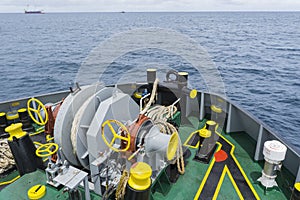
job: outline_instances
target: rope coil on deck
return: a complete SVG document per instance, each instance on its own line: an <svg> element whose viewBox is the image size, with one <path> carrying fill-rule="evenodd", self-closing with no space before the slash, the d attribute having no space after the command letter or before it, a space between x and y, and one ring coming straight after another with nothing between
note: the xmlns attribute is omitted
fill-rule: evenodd
<svg viewBox="0 0 300 200"><path fill-rule="evenodd" d="M15 161L10 149L9 145L8 144L7 139L1 139L0 142L0 174L6 171L15 165Z"/></svg>

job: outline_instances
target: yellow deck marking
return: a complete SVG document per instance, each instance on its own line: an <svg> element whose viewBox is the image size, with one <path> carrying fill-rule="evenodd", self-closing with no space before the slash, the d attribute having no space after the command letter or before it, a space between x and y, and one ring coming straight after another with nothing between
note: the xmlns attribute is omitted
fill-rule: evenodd
<svg viewBox="0 0 300 200"><path fill-rule="evenodd" d="M215 162L215 157L213 157L212 160L204 177L198 190L195 197L194 196L194 200L197 200L199 197L202 191L208 177ZM219 151L221 149L222 145L221 143L217 142L215 143L218 144L218 147L216 151Z"/></svg>
<svg viewBox="0 0 300 200"><path fill-rule="evenodd" d="M239 169L246 181L252 192L257 200L261 200L260 199L258 195L253 186L249 180L243 169L240 165L234 154L235 145L234 145L230 142L218 132L217 128L215 132L230 145L232 146L230 153L230 154L235 162ZM199 197L202 191L208 177L215 162L215 158L213 157L208 169L204 177L196 194L194 198L194 200L197 200ZM221 143L217 142L215 143L218 144L218 147L216 151L220 150L222 146ZM233 179L232 175L231 178ZM236 184L235 185L237 188Z"/></svg>
<svg viewBox="0 0 300 200"><path fill-rule="evenodd" d="M230 171L227 166L226 164L223 169L222 174L216 188L213 198L213 200L216 200L217 198L222 185L226 174L226 172L228 176L234 187L234 188L236 191L240 199L240 200L244 200L244 199L234 179L232 176L231 172Z"/></svg>
<svg viewBox="0 0 300 200"><path fill-rule="evenodd" d="M199 140L196 145L196 146L189 145L188 143L191 139L193 135L194 137L194 134L196 134L200 131L198 130L193 132L192 132L184 143L184 146L191 148L194 148L195 149L199 147Z"/></svg>
<svg viewBox="0 0 300 200"><path fill-rule="evenodd" d="M229 144L232 146L231 152L230 153L233 159L237 165L240 171L245 179L251 190L256 198L257 199L259 200L260 198L257 193L253 186L249 180L243 169L236 158L234 154L235 145L234 145L228 140L226 138L216 131L217 134Z"/></svg>
<svg viewBox="0 0 300 200"><path fill-rule="evenodd" d="M189 142L195 134L199 133L199 132L201 129L206 127L206 125L203 126L203 127L196 131L192 132L186 140L183 145L184 146L195 149L198 149L199 145L199 140L196 145L196 146L189 145ZM215 128L215 132L218 132L219 124L217 124Z"/></svg>
<svg viewBox="0 0 300 200"><path fill-rule="evenodd" d="M201 129L206 127L206 123L207 120L205 120L203 125L202 122L203 124L203 121L199 123L202 124L201 126L202 127L197 130L191 133L187 139L184 143L183 145L190 148L194 148L195 149L199 147L199 140L196 145L196 146L189 145L188 143L194 134L199 133L199 132Z"/></svg>

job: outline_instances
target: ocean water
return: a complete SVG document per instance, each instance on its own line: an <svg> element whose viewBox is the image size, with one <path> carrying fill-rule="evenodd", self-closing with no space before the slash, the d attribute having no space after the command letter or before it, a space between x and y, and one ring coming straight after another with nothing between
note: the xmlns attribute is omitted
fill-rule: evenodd
<svg viewBox="0 0 300 200"><path fill-rule="evenodd" d="M201 13L82 13L32 15L16 14L0 14L0 70L1 74L0 85L0 102L8 100L67 89L73 84L76 78L77 71L90 53L100 43L121 32L142 28L154 27L176 31L187 36L206 49L219 71L225 86L225 92L227 97L240 105L269 126L300 151L300 27L300 12L203 12ZM113 73L108 73L106 83L115 82L114 73L123 73L125 67L140 66L146 66L159 67L160 65L189 71L192 76L194 72L185 61L168 53L157 51L145 50L138 52L131 52L117 59L112 66ZM206 85L199 80L200 85ZM145 71L136 71L141 74Z"/></svg>

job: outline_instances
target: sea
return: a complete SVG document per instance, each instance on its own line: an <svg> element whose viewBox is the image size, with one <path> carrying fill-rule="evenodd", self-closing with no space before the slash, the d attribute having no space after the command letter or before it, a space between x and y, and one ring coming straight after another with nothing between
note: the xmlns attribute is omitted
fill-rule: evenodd
<svg viewBox="0 0 300 200"><path fill-rule="evenodd" d="M10 14L0 14L0 102L62 90L66 90L76 82L78 71L86 62L93 51L116 35L141 29L154 28L176 32L187 37L206 51L218 72L224 84L224 92L227 97L265 123L288 143L293 145L300 153L300 12L164 12L146 13L142 12L130 13L48 13L40 15ZM192 78L196 72L191 64L171 52L167 52L149 48L127 53L114 60L113 73L105 74L106 84L114 84L116 80L115 75L123 73L126 68L137 69L138 74L145 74L144 67L159 68L161 66L188 71ZM198 84L189 79L196 88L206 90L205 81L200 80ZM183 48L189 50L189 43Z"/></svg>

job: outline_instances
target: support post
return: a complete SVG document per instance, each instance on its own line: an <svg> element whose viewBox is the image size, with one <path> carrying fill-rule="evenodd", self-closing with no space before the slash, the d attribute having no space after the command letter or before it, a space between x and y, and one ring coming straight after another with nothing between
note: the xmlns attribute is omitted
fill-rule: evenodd
<svg viewBox="0 0 300 200"><path fill-rule="evenodd" d="M259 132L257 140L256 148L254 158L255 161L259 161L260 153L261 149L262 137L263 131L263 127L264 126L260 125Z"/></svg>
<svg viewBox="0 0 300 200"><path fill-rule="evenodd" d="M201 92L200 107L200 120L203 120L204 118L204 94L205 93Z"/></svg>
<svg viewBox="0 0 300 200"><path fill-rule="evenodd" d="M294 182L300 182L300 165L299 163L298 172L296 177L296 181Z"/></svg>
<svg viewBox="0 0 300 200"><path fill-rule="evenodd" d="M229 104L228 114L227 121L226 129L226 133L230 133L231 131L231 122L232 108L232 104Z"/></svg>
<svg viewBox="0 0 300 200"><path fill-rule="evenodd" d="M85 198L86 200L90 200L90 193L88 181L88 177L87 175L84 179L84 183L85 193Z"/></svg>

